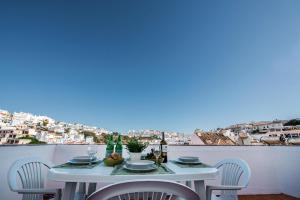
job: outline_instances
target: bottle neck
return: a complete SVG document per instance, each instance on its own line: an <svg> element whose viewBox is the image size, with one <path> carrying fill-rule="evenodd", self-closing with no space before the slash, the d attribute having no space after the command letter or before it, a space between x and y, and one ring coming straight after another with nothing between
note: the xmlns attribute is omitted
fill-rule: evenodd
<svg viewBox="0 0 300 200"><path fill-rule="evenodd" d="M119 136L117 142L119 144L121 144L122 143L121 136Z"/></svg>
<svg viewBox="0 0 300 200"><path fill-rule="evenodd" d="M109 138L109 142L108 143L109 145L113 145L114 144L113 137L111 135Z"/></svg>
<svg viewBox="0 0 300 200"><path fill-rule="evenodd" d="M162 140L165 140L165 135L163 131L162 134Z"/></svg>

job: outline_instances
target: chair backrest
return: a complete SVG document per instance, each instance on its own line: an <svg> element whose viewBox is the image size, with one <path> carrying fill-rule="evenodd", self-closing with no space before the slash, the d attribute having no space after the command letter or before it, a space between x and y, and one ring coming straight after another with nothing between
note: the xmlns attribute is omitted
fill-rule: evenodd
<svg viewBox="0 0 300 200"><path fill-rule="evenodd" d="M131 181L122 182L110 185L104 188L97 191L89 196L86 200L149 200L147 199L156 200L166 200L164 199L173 200L177 199L196 200L200 200L200 197L192 190L188 187L184 185L174 182L162 180L135 180Z"/></svg>
<svg viewBox="0 0 300 200"><path fill-rule="evenodd" d="M26 158L15 161L10 168L8 174L8 184L11 190L17 192L18 189L20 189L18 186L18 177L23 189L35 189L44 188L44 176L45 170L49 169L51 165L50 163L39 158L33 157L29 157L31 158Z"/></svg>
<svg viewBox="0 0 300 200"><path fill-rule="evenodd" d="M221 184L223 185L227 185L236 186L238 185L246 187L248 184L250 179L251 173L251 171L249 165L244 160L238 159L225 159L216 164L215 167L218 168L221 174Z"/></svg>

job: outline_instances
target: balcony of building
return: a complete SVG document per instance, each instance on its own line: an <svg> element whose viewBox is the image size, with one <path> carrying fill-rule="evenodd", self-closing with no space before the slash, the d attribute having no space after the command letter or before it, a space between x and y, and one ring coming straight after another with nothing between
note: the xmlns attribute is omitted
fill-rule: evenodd
<svg viewBox="0 0 300 200"><path fill-rule="evenodd" d="M227 158L240 158L246 161L249 165L251 169L251 179L248 187L240 191L238 195L247 195L239 198L243 200L268 199L280 200L283 199L295 199L300 198L300 148L295 146L169 146L169 150L168 155L170 160L180 156L197 156L205 163L212 165L221 160ZM10 191L7 182L7 174L10 167L14 161L21 158L33 156L42 158L50 161L55 164L59 164L63 163L77 155L82 155L86 153L87 145L4 145L0 147L0 158L1 162L0 169L0 200L19 200L22 196ZM104 157L105 149L105 145L97 145L98 153L98 157ZM48 182L49 187L64 187L63 183L57 182ZM100 179L96 187L103 187Z"/></svg>

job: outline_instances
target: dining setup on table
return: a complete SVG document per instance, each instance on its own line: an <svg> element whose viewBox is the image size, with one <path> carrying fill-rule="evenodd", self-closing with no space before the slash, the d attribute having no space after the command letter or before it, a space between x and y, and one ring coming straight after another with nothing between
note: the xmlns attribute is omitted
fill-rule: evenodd
<svg viewBox="0 0 300 200"><path fill-rule="evenodd" d="M34 157L29 157L16 160L11 166L8 173L8 184L11 191L23 195L23 199L30 200L50 199L77 200L81 199L92 200L109 200L113 199L124 200L171 200L175 199L198 200L206 200L217 199L228 200L237 199L237 190L247 187L251 175L251 171L247 163L243 160L237 158L231 159L223 159L213 166L205 164L198 157L188 156L168 157L168 147L164 137L164 133L162 133L162 139L159 145L147 148L148 144L136 138L130 138L123 144L121 134L114 138L111 134L106 142L106 146L104 158L97 156L99 146L95 145L88 145L86 152L82 155L78 155L63 163L55 166L49 161ZM47 188L45 185L45 179L64 183L64 188ZM218 185L209 185L207 180L213 180L217 178L221 183ZM128 150L129 157L123 157L123 146ZM97 190L97 184L110 184ZM221 191L219 196L214 195L214 191ZM147 152L146 148L151 150Z"/></svg>
<svg viewBox="0 0 300 200"><path fill-rule="evenodd" d="M195 192L199 195L201 200L206 200L205 185L204 180L215 179L218 173L218 169L214 167L205 164L197 157L184 156L173 159L168 159L167 152L167 144L164 139L163 133L161 144L156 147L151 148L151 151L146 154L141 153L147 148L148 144L140 141L136 138L132 138L124 145L129 152L129 158L123 158L123 148L122 139L119 134L115 143L112 134L108 139L106 145L105 159L97 158L97 146L88 146L87 151L87 155L77 156L73 158L65 163L52 167L48 173L48 178L53 181L65 182L65 186L62 195L62 200L74 199L75 194L83 199L95 192L97 183L115 183L127 181L142 180L163 180L175 182L183 182L186 186L191 187L193 182ZM76 192L76 186L79 184L78 192ZM88 185L88 191L86 191L86 185Z"/></svg>

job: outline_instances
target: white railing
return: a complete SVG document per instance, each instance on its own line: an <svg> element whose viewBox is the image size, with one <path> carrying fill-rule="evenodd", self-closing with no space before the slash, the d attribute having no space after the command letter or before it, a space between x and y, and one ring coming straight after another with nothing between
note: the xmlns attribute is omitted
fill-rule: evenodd
<svg viewBox="0 0 300 200"><path fill-rule="evenodd" d="M225 158L241 158L248 162L252 171L251 179L248 188L241 191L241 194L270 194L285 193L293 196L300 197L300 147L292 146L169 146L169 151L168 155L170 159L183 155L199 156L202 161L212 165ZM25 157L32 156L42 157L44 159L52 161L55 164L59 164L64 162L76 155L83 155L86 153L87 145L46 145L30 146L0 146L0 199L6 199L17 200L21 197L10 191L7 184L7 173L10 166L15 160ZM105 152L105 145L98 145L98 153L100 157L103 157ZM60 183L49 183L53 186L58 184L64 186Z"/></svg>

